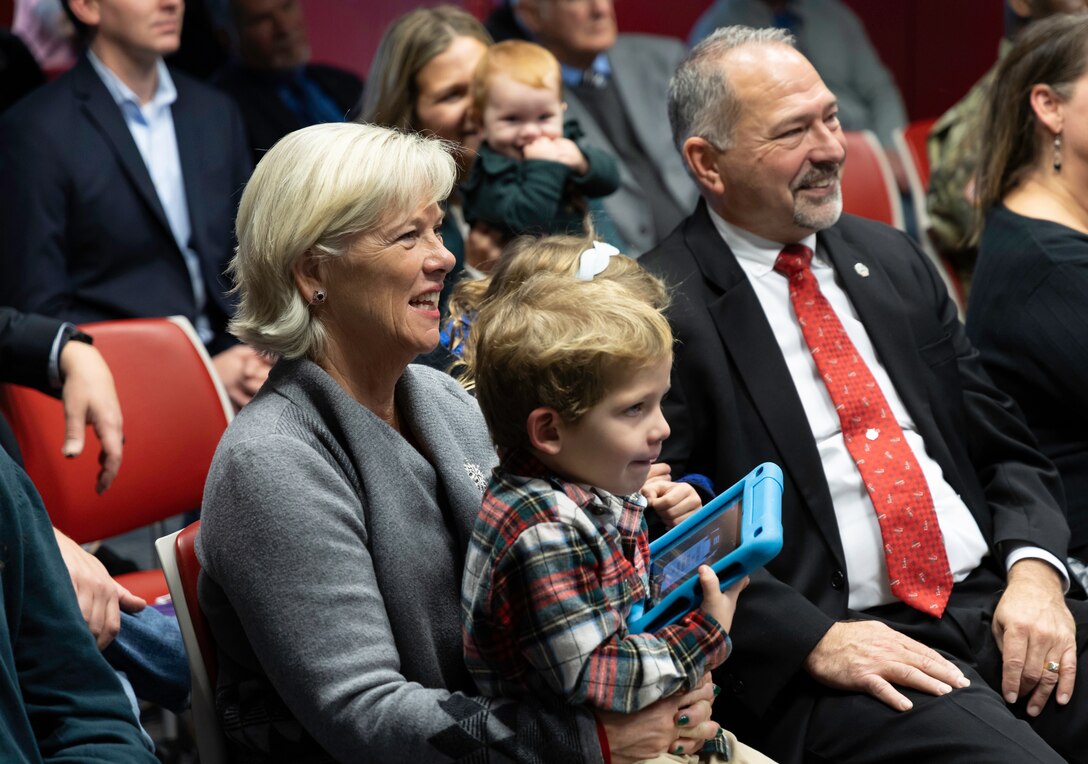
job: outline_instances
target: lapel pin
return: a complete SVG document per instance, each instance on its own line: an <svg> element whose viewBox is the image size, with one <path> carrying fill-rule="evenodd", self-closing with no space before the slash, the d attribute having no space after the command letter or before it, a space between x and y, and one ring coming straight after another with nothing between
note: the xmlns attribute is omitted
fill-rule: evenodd
<svg viewBox="0 0 1088 764"><path fill-rule="evenodd" d="M864 278L869 277L870 273L869 268L863 263L859 262L855 264L854 268L857 274Z"/></svg>

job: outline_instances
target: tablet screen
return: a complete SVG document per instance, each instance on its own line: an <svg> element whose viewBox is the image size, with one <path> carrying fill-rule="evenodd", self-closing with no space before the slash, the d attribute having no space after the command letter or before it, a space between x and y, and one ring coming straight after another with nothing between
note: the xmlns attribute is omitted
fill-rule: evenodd
<svg viewBox="0 0 1088 764"><path fill-rule="evenodd" d="M711 564L724 557L736 549L740 541L741 501L740 497L727 508L716 514L703 526L681 543L653 561L650 572L650 594L646 608L652 608L698 570L701 564Z"/></svg>

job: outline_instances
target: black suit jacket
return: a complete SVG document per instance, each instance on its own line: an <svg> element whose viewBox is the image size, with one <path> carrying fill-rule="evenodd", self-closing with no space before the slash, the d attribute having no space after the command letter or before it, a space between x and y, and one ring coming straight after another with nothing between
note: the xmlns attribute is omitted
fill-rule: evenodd
<svg viewBox="0 0 1088 764"><path fill-rule="evenodd" d="M0 303L78 323L109 319L180 314L195 320L195 304L190 277L147 169L121 112L85 56L72 70L23 99L0 119L0 250ZM233 248L233 223L238 198L251 170L240 114L228 97L178 72L170 72L178 92L172 111L191 222L191 247L198 253L207 297L206 310L217 336L209 349L218 350L232 343L224 325L232 310L224 272Z"/></svg>
<svg viewBox="0 0 1088 764"><path fill-rule="evenodd" d="M275 80L246 68L234 61L218 74L212 82L233 98L241 110L254 165L281 138L290 132L310 125L284 104L276 92L277 84ZM341 110L346 119L353 119L358 109L363 88L363 81L351 72L325 65L307 65L304 75L314 82Z"/></svg>
<svg viewBox="0 0 1088 764"><path fill-rule="evenodd" d="M713 226L703 201L695 213L640 262L676 287L670 316L678 341L672 386L665 412L673 430L661 456L677 474L700 471L725 488L763 460L781 465L785 478L783 502L784 548L739 600L732 636L737 650L725 665L740 703L762 715L778 694L802 672L804 659L834 621L859 615L848 610L845 560L826 477L799 398L763 310L741 267ZM997 547L1004 541L1026 541L1064 558L1069 534L1057 499L1056 471L1038 452L1011 399L996 390L982 370L937 273L907 235L883 225L844 214L839 223L818 235L818 248L831 262L931 455L975 517L997 560L1004 560Z"/></svg>
<svg viewBox="0 0 1088 764"><path fill-rule="evenodd" d="M40 316L23 314L9 307L0 307L0 382L24 385L52 394L56 393L49 384L49 363L52 347L62 325L61 321ZM16 440L5 419L0 415L0 448L8 452L16 462L22 465L22 461Z"/></svg>

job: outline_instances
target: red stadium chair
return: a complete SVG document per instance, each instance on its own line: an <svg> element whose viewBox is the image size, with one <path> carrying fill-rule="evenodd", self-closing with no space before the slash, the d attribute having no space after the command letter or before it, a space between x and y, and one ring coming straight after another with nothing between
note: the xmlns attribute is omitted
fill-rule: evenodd
<svg viewBox="0 0 1088 764"><path fill-rule="evenodd" d="M905 231L905 226L900 195L890 166L876 136L870 131L846 132L847 156L842 175L842 192L844 212L879 221Z"/></svg>
<svg viewBox="0 0 1088 764"><path fill-rule="evenodd" d="M906 127L895 131L893 137L907 175L915 218L923 249L937 268L949 292L957 304L962 319L964 313L963 290L958 278L934 246L929 234L931 226L927 206L926 197L930 175L930 170L926 143L930 131L937 118L930 118L909 123Z"/></svg>
<svg viewBox="0 0 1088 764"><path fill-rule="evenodd" d="M226 743L219 724L214 701L214 693L218 670L215 643L198 601L197 584L201 568L195 552L195 542L200 525L198 521L181 530L158 539L156 548L165 575L181 630L183 642L189 661L192 687L191 696L191 707L200 762L204 764L227 764L229 760Z"/></svg>
<svg viewBox="0 0 1088 764"><path fill-rule="evenodd" d="M897 129L893 136L897 148L904 162L909 163L907 167L908 176L913 172L920 188L924 191L928 186L930 172L927 149L927 141L929 133L938 118L927 118L909 123L905 128Z"/></svg>
<svg viewBox="0 0 1088 764"><path fill-rule="evenodd" d="M234 412L199 338L185 317L100 322L80 327L90 334L112 371L124 418L125 443L123 464L112 486L101 497L93 491L98 468L98 443L89 427L83 454L74 460L62 457L64 423L61 401L21 386L0 386L0 406L16 436L29 473L55 526L80 544L121 534L200 507L205 479L219 439ZM168 591L160 570L119 575L117 581L150 602Z"/></svg>

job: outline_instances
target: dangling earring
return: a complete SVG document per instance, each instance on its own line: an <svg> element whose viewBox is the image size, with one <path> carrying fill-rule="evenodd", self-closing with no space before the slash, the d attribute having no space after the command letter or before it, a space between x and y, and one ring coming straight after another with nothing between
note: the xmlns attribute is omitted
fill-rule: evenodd
<svg viewBox="0 0 1088 764"><path fill-rule="evenodd" d="M310 303L313 305L321 304L325 302L326 298L326 292L321 289L315 289Z"/></svg>
<svg viewBox="0 0 1088 764"><path fill-rule="evenodd" d="M1053 145L1053 168L1055 172L1060 173L1062 165L1061 152L1061 134L1059 133L1054 136Z"/></svg>

